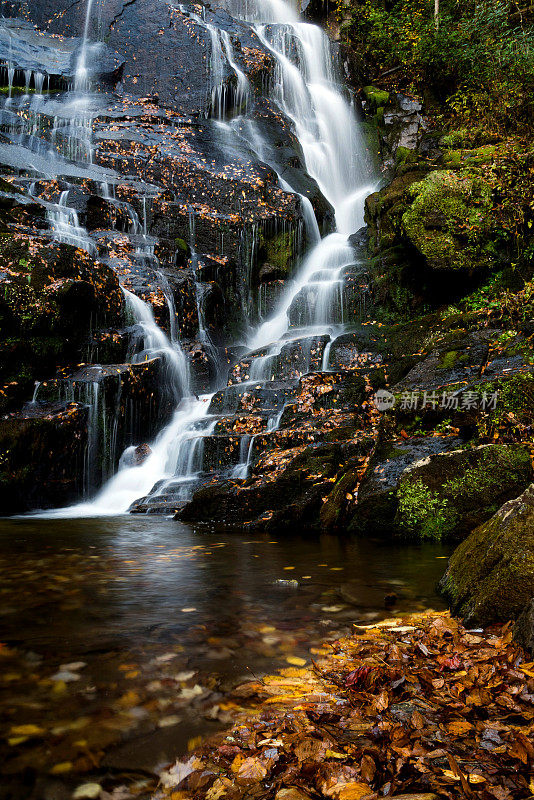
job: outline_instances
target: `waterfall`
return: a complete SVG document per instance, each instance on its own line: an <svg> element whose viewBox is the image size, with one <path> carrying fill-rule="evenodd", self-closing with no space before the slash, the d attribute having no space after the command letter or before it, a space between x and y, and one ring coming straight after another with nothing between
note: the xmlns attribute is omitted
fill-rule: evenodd
<svg viewBox="0 0 534 800"><path fill-rule="evenodd" d="M302 21L294 9L284 0L226 0L231 14L249 24L276 64L270 90L271 97L291 123L303 153L306 168L334 209L337 230L322 240L310 200L301 194L302 214L310 248L293 280L287 282L274 314L251 332L247 342L249 366L245 382L228 388L224 401L214 405L215 396L191 397L183 353L156 325L151 309L125 289L126 300L144 336L140 358L161 355L167 364L166 382L180 388L176 398L181 397L171 422L162 430L151 445L148 457L140 465L131 466L129 450L123 455L118 473L103 487L92 502L49 513L58 516L108 515L127 512L131 504L145 496L155 510L170 496L170 505L189 497L203 471L204 445L217 429L218 413L236 413L237 397L230 389L244 392L275 379L284 348L292 343L300 344L305 370L311 368L311 342L322 336L327 342L314 368L328 370L331 345L344 325L343 270L354 265L356 255L347 238L363 225L364 198L376 188L368 167L365 149L351 103L338 82L330 43L322 28ZM183 5L179 9L207 33L211 79L210 112L221 135L221 144L231 135L241 138L260 160L269 165L268 147L251 115L251 90L247 78L239 65L228 32L215 27ZM237 481L248 476L256 434L241 434L233 467L226 474ZM284 406L279 404L266 412L263 433L273 434L280 425ZM225 119L228 98L225 77L229 73L234 75L233 111L238 113L232 120ZM203 320L201 290L197 284L197 299L201 338L211 346ZM193 263L196 259L194 221L190 219L190 247ZM280 189L299 193L279 175ZM80 74L85 65L80 54ZM292 318L304 320L295 325ZM76 219L71 215L72 228Z"/></svg>
<svg viewBox="0 0 534 800"><path fill-rule="evenodd" d="M143 341L143 349L134 355L133 361L139 363L157 357L161 358L164 365L165 373L163 380L163 386L169 388L176 404L184 395L189 394L189 367L185 355L177 342L172 342L157 324L151 306L136 295L121 286L125 298L127 307L136 323L142 331Z"/></svg>
<svg viewBox="0 0 534 800"><path fill-rule="evenodd" d="M89 43L89 35L92 16L92 9L94 0L87 0L85 21L83 34L75 70L75 91L83 91L88 88L87 67L87 55Z"/></svg>

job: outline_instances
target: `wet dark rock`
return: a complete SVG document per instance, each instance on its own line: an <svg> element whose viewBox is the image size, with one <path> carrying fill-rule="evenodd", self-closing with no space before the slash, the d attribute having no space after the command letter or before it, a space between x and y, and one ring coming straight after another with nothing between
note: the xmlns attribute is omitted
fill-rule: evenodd
<svg viewBox="0 0 534 800"><path fill-rule="evenodd" d="M532 653L534 653L534 598L530 603L526 605L523 611L518 618L514 627L514 638L525 648Z"/></svg>
<svg viewBox="0 0 534 800"><path fill-rule="evenodd" d="M453 438L415 437L408 441L402 439L381 444L374 453L367 469L358 494L358 505L349 526L351 530L358 533L380 533L391 536L395 529L394 521L398 507L397 493L400 481L406 470L431 456L450 450L454 450L459 444L459 440Z"/></svg>
<svg viewBox="0 0 534 800"><path fill-rule="evenodd" d="M488 361L489 349L489 343L499 334L495 330L484 329L468 333L459 331L455 336L449 337L445 346L441 346L429 354L418 364L411 369L406 376L395 385L394 390L399 391L418 389L432 390L445 386L450 386L457 384L467 385L479 379Z"/></svg>
<svg viewBox="0 0 534 800"><path fill-rule="evenodd" d="M83 486L84 462L88 439L88 410L86 406L75 403L58 403L44 406L39 405L21 413L6 415L0 418L0 452L2 456L0 471L0 506L3 514L11 514L35 509L66 505L80 496ZM31 453L31 462L27 459Z"/></svg>
<svg viewBox="0 0 534 800"><path fill-rule="evenodd" d="M286 383L274 381L264 382L245 383L229 386L215 393L210 404L209 413L213 414L224 413L236 413L241 410L245 411L276 412L281 410L288 401L294 397L295 389Z"/></svg>
<svg viewBox="0 0 534 800"><path fill-rule="evenodd" d="M370 441L359 443L324 444L305 448L295 453L282 473L271 476L262 470L263 477L256 482L222 481L201 488L176 516L185 521L194 521L216 518L223 524L252 531L291 532L297 526L301 532L321 531L320 514L325 493L332 491L331 477L336 474L340 463L360 458L368 451Z"/></svg>
<svg viewBox="0 0 534 800"><path fill-rule="evenodd" d="M410 466L401 476L397 495L399 503L395 520L396 527L408 535L434 538L449 537L461 538L487 519L506 501L514 497L528 486L533 475L529 450L525 445L486 445L469 450L457 450L428 457Z"/></svg>
<svg viewBox="0 0 534 800"><path fill-rule="evenodd" d="M161 373L165 367L158 358L139 363L84 366L70 373L64 373L53 379L45 381L38 387L37 406L56 401L68 401L87 406L89 415L89 446L85 469L85 491L94 491L116 471L121 454L125 448L142 441L151 440L170 418L175 406L176 399L167 392L161 379ZM146 452L148 445L140 445L139 458ZM109 431L113 431L113 436L109 437Z"/></svg>
<svg viewBox="0 0 534 800"><path fill-rule="evenodd" d="M133 456L133 462L135 465L139 465L143 464L150 455L152 451L149 445L145 443L137 446L134 451Z"/></svg>
<svg viewBox="0 0 534 800"><path fill-rule="evenodd" d="M0 299L4 336L1 346L2 353L0 379L10 386L4 398L4 409L31 398L35 380L42 380L54 372L60 356L64 362L79 362L84 360L92 329L123 321L124 304L116 276L112 270L96 261L89 255L68 245L51 242L24 234L10 233L2 238L1 251L3 264L9 268L0 277L3 288Z"/></svg>
<svg viewBox="0 0 534 800"><path fill-rule="evenodd" d="M25 19L3 19L0 28L0 64L3 68L5 82L8 66L15 68L13 85L24 89L26 85L25 71L31 71L31 82L29 88L33 90L66 88L73 83L80 54L80 39L44 35ZM91 46L87 61L87 74L90 79L113 85L119 81L124 61L106 45L100 43Z"/></svg>

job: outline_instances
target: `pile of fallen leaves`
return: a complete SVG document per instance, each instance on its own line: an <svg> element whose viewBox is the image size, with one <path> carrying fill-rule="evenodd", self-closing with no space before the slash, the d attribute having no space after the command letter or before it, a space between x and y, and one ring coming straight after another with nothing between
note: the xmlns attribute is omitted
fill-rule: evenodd
<svg viewBox="0 0 534 800"><path fill-rule="evenodd" d="M356 627L354 635L317 649L310 664L301 668L293 667L238 688L237 696L250 702L229 733L219 734L190 757L163 774L158 797L179 800L188 798L212 800L247 798L362 800L386 796L429 800L440 798L520 799L534 796L534 666L513 642L509 625L484 632L466 630L446 613L428 612L405 621L391 620L369 628Z"/></svg>

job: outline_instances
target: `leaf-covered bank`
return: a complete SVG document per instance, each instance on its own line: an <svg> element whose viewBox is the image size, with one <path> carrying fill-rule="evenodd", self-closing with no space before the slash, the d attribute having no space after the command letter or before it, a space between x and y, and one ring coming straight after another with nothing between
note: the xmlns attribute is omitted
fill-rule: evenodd
<svg viewBox="0 0 534 800"><path fill-rule="evenodd" d="M532 745L534 666L512 642L509 626L483 631L468 631L448 615L431 612L404 620L390 620L375 626L357 627L353 635L311 651L310 661L242 686L238 694L245 706L232 729L207 743L185 762L179 762L164 775L158 798L213 800L249 798L268 800L310 800L317 797L338 800L372 800L384 796L414 800L467 797L483 800L519 800L533 795L532 769L534 750Z"/></svg>

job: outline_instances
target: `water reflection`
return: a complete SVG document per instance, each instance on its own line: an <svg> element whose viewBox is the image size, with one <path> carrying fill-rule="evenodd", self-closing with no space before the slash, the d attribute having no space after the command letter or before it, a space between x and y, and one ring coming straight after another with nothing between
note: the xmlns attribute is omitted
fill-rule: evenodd
<svg viewBox="0 0 534 800"><path fill-rule="evenodd" d="M13 520L0 522L0 566L2 570L1 657L0 711L2 715L4 773L9 776L9 797L38 797L51 772L70 790L80 782L80 773L147 791L146 779L131 770L156 772L164 763L185 750L190 739L230 720L224 692L242 678L286 665L288 657L309 657L309 647L350 628L351 624L423 607L442 607L433 589L443 570L448 551L439 545L410 546L330 537L280 539L228 535L213 528L200 531L166 519L128 516L123 518L82 520ZM19 782L30 770L33 794Z"/></svg>

